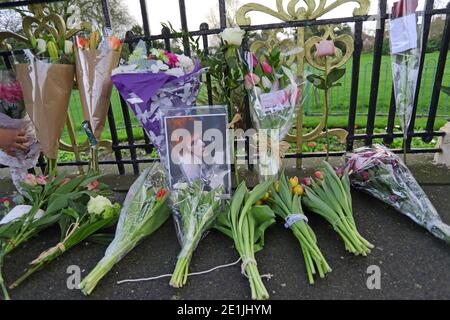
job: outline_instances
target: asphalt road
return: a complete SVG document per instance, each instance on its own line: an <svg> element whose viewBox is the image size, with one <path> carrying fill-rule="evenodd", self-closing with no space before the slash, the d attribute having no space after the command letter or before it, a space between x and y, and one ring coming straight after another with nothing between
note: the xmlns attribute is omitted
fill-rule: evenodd
<svg viewBox="0 0 450 320"><path fill-rule="evenodd" d="M450 246L435 238L404 216L365 194L354 191L354 214L361 234L377 246L368 257L353 256L344 250L343 243L329 225L319 217L310 214L310 223L316 233L319 245L333 270L325 279L318 279L314 285L308 285L303 259L298 241L279 223L267 231L265 249L256 256L261 274L273 274L272 279L264 281L272 299L450 299ZM68 290L67 283L69 266L78 266L84 277L103 256L105 246L93 243L85 243L67 252L60 258L33 276L18 288L10 292L13 299L250 299L250 291L247 279L240 274L240 265L189 278L188 284L182 289L170 288L168 278L147 282L117 285L118 280L155 276L172 272L179 249L173 222L170 218L165 225L125 257L100 283L92 295L87 298L78 290ZM212 231L200 244L194 255L191 265L191 272L206 270L215 266L236 261L238 257L231 240L218 232ZM415 170L427 193L446 223L450 223L450 184L446 184L449 169L418 166ZM12 282L39 253L58 241L58 229L48 229L6 258L4 273L8 282ZM368 290L367 281L369 275L367 271L370 266L379 266L381 273L381 289ZM116 193L117 198L123 198L125 193Z"/></svg>

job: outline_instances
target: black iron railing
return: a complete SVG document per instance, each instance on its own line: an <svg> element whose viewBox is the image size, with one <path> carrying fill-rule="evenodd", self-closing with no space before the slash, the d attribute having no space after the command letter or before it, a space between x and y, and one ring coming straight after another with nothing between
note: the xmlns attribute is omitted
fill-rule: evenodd
<svg viewBox="0 0 450 320"><path fill-rule="evenodd" d="M411 148L411 141L413 137L419 137L425 142L430 142L433 138L444 134L434 130L440 93L450 41L450 1L444 9L434 9L434 0L426 0L425 17L422 25L423 31L423 52L420 58L419 83L415 95L413 117L407 133L408 138L407 145L409 153L432 153L442 151L437 148ZM377 19L380 27L376 30L373 54L373 66L370 87L370 94L366 130L364 134L356 134L355 129L357 110L360 67L362 48L363 24L374 19L370 15L329 19L293 21L277 23L247 26L243 27L246 31L255 31L284 28L306 27L331 24L354 23L354 49L352 64L351 86L347 129L349 133L346 144L346 150L352 150L356 141L364 141L365 145L370 145L374 139L383 139L385 143L389 144L393 142L394 138L402 138L404 134L394 132L396 111L394 97L392 88L391 100L385 133L375 133L375 121L377 113L377 100L380 82L380 70L385 29L385 23L388 18L386 0L379 0L380 11ZM434 82L431 101L425 130L418 132L414 131L416 114L425 55L425 51L430 30L431 20L434 15L445 15L446 17ZM139 174L139 164L152 162L159 159L138 158L137 149L143 149L149 154L151 150L151 143L144 131L144 143L136 144L133 133L129 107L124 100L120 99L122 115L124 119L127 138L125 143L119 142L113 108L109 109L108 120L113 146L114 160L100 161L102 165L117 165L120 174L125 174L125 165L131 165L135 174ZM219 6L220 28L210 29L208 23L201 23L198 30L188 30L185 1L179 0L179 7L183 41L183 50L188 56L191 52L188 36L200 36L203 49L208 54L208 38L213 35L217 35L227 26L226 17L226 5L225 0L218 0ZM174 35L167 27L163 27L160 35L151 35L149 26L148 11L146 0L140 0L144 36L135 36L129 31L126 36L125 43L132 49L139 40L143 40L147 42L163 41L166 49L171 50L170 40L179 37L180 33ZM0 9L36 3L54 2L58 0L19 1L0 3ZM108 0L100 0L102 7L106 27L111 27ZM286 158L299 158L324 157L326 153L309 153L289 154ZM207 74L206 81L208 100L209 104L214 104L211 85L211 78ZM58 165L67 166L86 165L88 162L63 162ZM0 52L7 67L11 67L8 58L12 52ZM124 159L121 150L129 150L130 158ZM344 152L332 152L333 156L340 156ZM244 40L244 46L248 45Z"/></svg>

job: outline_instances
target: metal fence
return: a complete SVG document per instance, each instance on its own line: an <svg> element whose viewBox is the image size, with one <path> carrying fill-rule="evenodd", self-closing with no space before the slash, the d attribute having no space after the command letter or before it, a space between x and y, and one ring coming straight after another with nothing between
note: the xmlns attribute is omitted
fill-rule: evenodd
<svg viewBox="0 0 450 320"><path fill-rule="evenodd" d="M389 145L396 138L401 138L404 134L395 131L395 122L396 110L392 86L388 89L381 78L382 68L391 68L382 63L382 49L387 17L387 0L380 0L379 27L376 31L371 67L371 72L364 72L366 65L361 65L361 57L363 44L362 37L363 24L371 19L370 15L329 19L293 21L287 22L246 26L242 28L247 31L251 31L314 26L345 23L354 23L354 51L351 66L351 72L347 75L350 79L350 97L347 103L348 109L345 113L348 117L347 130L349 134L346 143L346 150L352 150L356 141L361 141L368 145L372 144L375 139L381 139ZM437 114L441 88L447 57L450 35L450 2L445 9L434 9L434 0L426 0L424 20L422 25L424 49L420 57L419 82L415 95L413 117L407 133L407 147L409 153L432 153L442 151L436 148L411 148L411 142L414 137L420 138L425 142L430 142L433 138L444 134L434 130ZM104 165L116 165L120 174L125 174L125 165L131 165L134 173L139 174L139 164L152 162L158 159L138 156L137 150L143 150L149 154L151 150L151 143L147 136L143 133L144 143L136 143L133 131L133 123L129 108L124 100L120 97L120 109L110 108L108 116L109 128L113 145L114 159L99 162ZM220 33L227 25L225 0L218 0L219 6L220 27L210 29L207 23L201 23L198 30L193 31L188 29L185 0L179 0L179 8L182 31L184 35L183 42L184 53L189 56L191 52L188 35L201 37L203 48L207 53L209 38ZM438 14L447 16L438 57L432 79L423 78L424 70L430 67L425 64L425 50L430 30L431 20L433 16ZM131 49L140 39L150 43L154 41L162 41L167 51L171 49L171 40L179 35L171 34L169 28L163 28L161 34L155 35L150 33L147 4L145 0L140 0L143 24L144 36L135 37L132 33L128 32L125 42ZM364 133L359 134L355 133L355 122L362 96L368 97L367 106L365 112L367 116L367 125ZM427 108L418 109L419 102L424 93L420 93L421 84L431 80L433 84L431 91L430 101L422 102ZM4 2L0 3L0 9L37 3L55 2L59 0L39 0L35 1L24 1ZM387 114L386 130L382 133L375 133L375 117L381 112ZM416 117L419 113L425 115L427 119L425 130L417 132L414 130ZM324 152L289 154L286 158L298 158L321 157L325 156ZM118 117L122 118L126 134L126 142L122 144L119 140L117 122ZM101 0L102 7L106 26L111 26L108 0ZM380 110L378 100L380 90L385 99L389 100L385 109ZM207 76L208 103L214 104L211 88L211 80ZM63 166L84 165L88 162L75 162L71 161L59 163ZM6 64L10 53L1 52ZM366 92L361 93L359 89L362 82L370 84L362 86ZM341 155L345 152L332 152L335 157ZM129 155L122 155L122 150L128 150ZM361 71L364 76L361 80Z"/></svg>

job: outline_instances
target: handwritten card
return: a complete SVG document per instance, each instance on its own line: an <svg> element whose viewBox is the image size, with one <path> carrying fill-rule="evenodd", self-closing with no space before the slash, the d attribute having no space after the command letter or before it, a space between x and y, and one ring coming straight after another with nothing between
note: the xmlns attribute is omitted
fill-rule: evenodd
<svg viewBox="0 0 450 320"><path fill-rule="evenodd" d="M391 54L395 54L403 52L407 50L417 48L418 39L416 18L416 14L411 14L406 16L394 19L390 21L390 32Z"/></svg>

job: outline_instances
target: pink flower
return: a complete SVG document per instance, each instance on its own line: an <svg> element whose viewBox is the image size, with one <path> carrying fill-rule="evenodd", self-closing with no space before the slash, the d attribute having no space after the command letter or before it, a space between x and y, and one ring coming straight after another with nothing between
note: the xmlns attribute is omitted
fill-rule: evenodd
<svg viewBox="0 0 450 320"><path fill-rule="evenodd" d="M69 182L70 180L71 182L71 179L66 177L67 178L65 178L61 181L60 186L62 186Z"/></svg>
<svg viewBox="0 0 450 320"><path fill-rule="evenodd" d="M316 171L314 174L314 175L317 179L322 180L324 179L324 176L322 172L320 171Z"/></svg>
<svg viewBox="0 0 450 320"><path fill-rule="evenodd" d="M99 182L100 181L97 180L93 181L86 186L86 188L90 191L91 191L97 188L99 184Z"/></svg>
<svg viewBox="0 0 450 320"><path fill-rule="evenodd" d="M337 173L338 177L342 177L344 174L344 169L345 171L344 167L340 167L336 170L336 175Z"/></svg>
<svg viewBox="0 0 450 320"><path fill-rule="evenodd" d="M27 174L27 176L25 178L24 183L30 186L35 186L37 185L36 176L35 176L32 174Z"/></svg>
<svg viewBox="0 0 450 320"><path fill-rule="evenodd" d="M335 51L335 46L333 41L331 40L321 40L321 41L315 44L316 48L316 57L333 56Z"/></svg>
<svg viewBox="0 0 450 320"><path fill-rule="evenodd" d="M261 64L261 66L263 70L266 74L271 74L273 72L273 68L270 65L270 64L265 61L262 61Z"/></svg>
<svg viewBox="0 0 450 320"><path fill-rule="evenodd" d="M42 186L47 184L47 177L43 176L37 176L36 178L36 182L38 185L42 185Z"/></svg>
<svg viewBox="0 0 450 320"><path fill-rule="evenodd" d="M172 68L176 67L179 61L177 55L168 51L165 51L164 53L168 59L168 63L171 68Z"/></svg>
<svg viewBox="0 0 450 320"><path fill-rule="evenodd" d="M291 98L291 103L292 105L296 105L300 102L301 94L301 90L299 88L295 87L294 88L292 91Z"/></svg>
<svg viewBox="0 0 450 320"><path fill-rule="evenodd" d="M260 82L260 79L256 74L252 73L248 73L245 77L245 82L244 84L246 89L249 90L251 89Z"/></svg>
<svg viewBox="0 0 450 320"><path fill-rule="evenodd" d="M303 177L302 183L306 186L311 186L312 182L312 179L309 177L305 177L304 179Z"/></svg>
<svg viewBox="0 0 450 320"><path fill-rule="evenodd" d="M258 64L258 60L255 54L256 53L251 53L251 69L256 68L254 67Z"/></svg>

